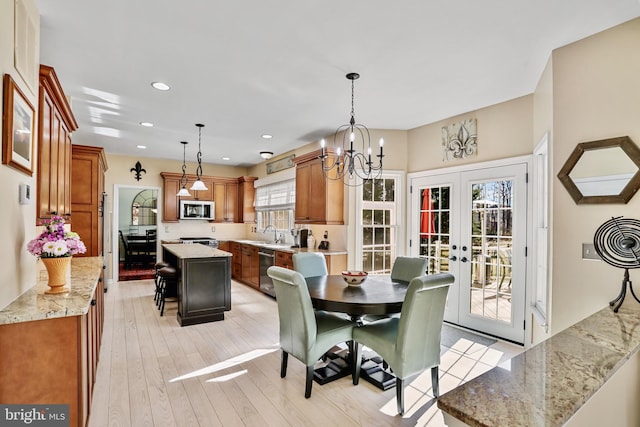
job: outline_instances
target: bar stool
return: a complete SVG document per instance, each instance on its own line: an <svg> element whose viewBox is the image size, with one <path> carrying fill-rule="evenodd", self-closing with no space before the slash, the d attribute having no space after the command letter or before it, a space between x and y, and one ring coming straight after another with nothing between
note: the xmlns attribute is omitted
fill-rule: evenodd
<svg viewBox="0 0 640 427"><path fill-rule="evenodd" d="M171 298L177 296L177 273L176 269L170 266L166 266L168 267L163 267L158 270L160 287L159 304L158 306L160 310L160 316L163 316L166 298Z"/></svg>
<svg viewBox="0 0 640 427"><path fill-rule="evenodd" d="M155 302L157 306L159 306L160 286L160 281L159 270L164 267L168 267L170 266L167 262L161 261L160 261L154 264L155 275L154 277L155 289L154 302Z"/></svg>

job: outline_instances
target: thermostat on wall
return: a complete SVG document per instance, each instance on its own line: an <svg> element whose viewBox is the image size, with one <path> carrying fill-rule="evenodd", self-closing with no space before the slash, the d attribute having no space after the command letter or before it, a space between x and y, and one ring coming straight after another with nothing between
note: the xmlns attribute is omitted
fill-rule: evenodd
<svg viewBox="0 0 640 427"><path fill-rule="evenodd" d="M30 185L26 184L20 184L19 187L19 201L21 205L25 205L30 204L32 200L31 187Z"/></svg>

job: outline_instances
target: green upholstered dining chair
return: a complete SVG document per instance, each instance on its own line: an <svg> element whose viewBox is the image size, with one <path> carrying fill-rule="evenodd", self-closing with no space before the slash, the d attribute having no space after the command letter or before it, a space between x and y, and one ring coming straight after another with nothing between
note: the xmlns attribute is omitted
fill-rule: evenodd
<svg viewBox="0 0 640 427"><path fill-rule="evenodd" d="M306 365L306 376L305 397L310 398L314 371L314 365L330 348L339 343L351 341L355 323L351 321L323 311L314 311L305 279L300 272L280 267L274 266L268 268L267 273L272 280L274 285L278 307L280 344L282 350L281 369L281 379L286 376L288 357L289 353ZM354 385L356 382L356 372L353 376Z"/></svg>
<svg viewBox="0 0 640 427"><path fill-rule="evenodd" d="M401 416L404 412L404 381L408 378L430 368L434 397L439 397L438 376L438 367L440 363L440 340L447 294L449 287L454 281L454 277L448 273L420 276L411 280L403 303L401 314L399 318L392 317L376 321L354 329L353 338L356 343L356 375L354 385L359 381L362 346L367 346L380 355L391 368L396 378L396 390L397 410Z"/></svg>
<svg viewBox="0 0 640 427"><path fill-rule="evenodd" d="M409 283L414 278L420 276L425 275L428 267L428 258L399 256L395 259L390 276L392 281L399 281ZM365 323L374 321L389 317L398 317L398 314L392 314L390 315L368 315L364 316L363 321Z"/></svg>
<svg viewBox="0 0 640 427"><path fill-rule="evenodd" d="M293 254L292 258L294 270L301 273L305 278L308 277L323 276L328 275L326 260L323 254L318 252L301 252Z"/></svg>
<svg viewBox="0 0 640 427"><path fill-rule="evenodd" d="M400 256L395 258L391 273L391 281L399 281L410 282L413 278L427 274L428 262L428 258L414 257L408 257Z"/></svg>

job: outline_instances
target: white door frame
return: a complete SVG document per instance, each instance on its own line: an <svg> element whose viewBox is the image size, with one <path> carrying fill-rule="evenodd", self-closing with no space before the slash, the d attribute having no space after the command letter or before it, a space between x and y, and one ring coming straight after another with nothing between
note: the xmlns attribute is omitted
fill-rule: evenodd
<svg viewBox="0 0 640 427"><path fill-rule="evenodd" d="M532 155L527 155L503 159L457 166L445 167L426 171L407 173L407 188L411 190L413 180L426 177L431 177L439 175L473 171L488 168L497 168L510 165L526 163L527 169L527 173L529 176L532 165ZM526 214L527 218L526 231L526 244L528 248L528 255L525 261L526 266L525 277L525 301L527 301L527 296L531 294L533 284L530 273L532 268L533 256L533 252L530 247L533 233L531 221L532 215L532 191L527 191ZM409 197L407 201L406 218L406 253L411 253L411 239L418 234L414 229L415 224L412 221L412 214L417 207L412 206L413 197ZM526 321L524 327L524 346L530 345L530 339L531 321ZM530 309L525 304L521 309L525 310L524 319L530 319Z"/></svg>
<svg viewBox="0 0 640 427"><path fill-rule="evenodd" d="M112 280L117 283L119 276L119 256L120 240L118 232L119 228L119 195L120 189L130 188L137 189L141 191L146 189L158 191L157 216L157 223L156 225L159 229L162 216L163 203L161 203L163 196L162 189L156 186L136 185L132 185L114 184L112 211L112 230L111 230L113 246L112 251Z"/></svg>

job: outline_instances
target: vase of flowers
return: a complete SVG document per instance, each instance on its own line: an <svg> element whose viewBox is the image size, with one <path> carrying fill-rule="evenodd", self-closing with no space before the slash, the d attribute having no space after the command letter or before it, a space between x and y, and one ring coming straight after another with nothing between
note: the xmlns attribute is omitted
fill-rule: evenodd
<svg viewBox="0 0 640 427"><path fill-rule="evenodd" d="M44 222L45 228L41 234L28 243L27 248L30 253L41 259L48 273L48 285L50 289L44 293L51 294L62 293L68 291L64 287L66 284L66 273L73 255L87 252L84 244L77 233L64 230L65 219L59 216L55 216Z"/></svg>

